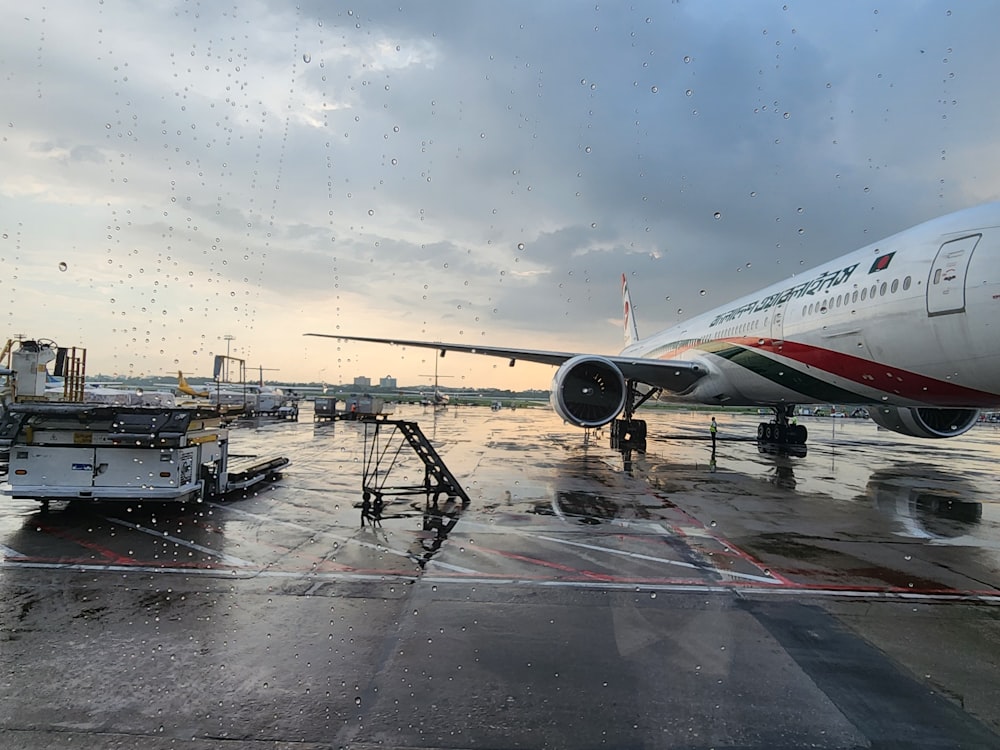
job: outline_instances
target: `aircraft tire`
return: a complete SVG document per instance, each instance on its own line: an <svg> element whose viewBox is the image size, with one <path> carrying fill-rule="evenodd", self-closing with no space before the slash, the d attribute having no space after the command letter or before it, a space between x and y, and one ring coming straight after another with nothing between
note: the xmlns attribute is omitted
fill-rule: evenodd
<svg viewBox="0 0 1000 750"><path fill-rule="evenodd" d="M647 425L645 420L639 420L633 419L630 423L630 430L629 430L633 440L645 444L647 433Z"/></svg>

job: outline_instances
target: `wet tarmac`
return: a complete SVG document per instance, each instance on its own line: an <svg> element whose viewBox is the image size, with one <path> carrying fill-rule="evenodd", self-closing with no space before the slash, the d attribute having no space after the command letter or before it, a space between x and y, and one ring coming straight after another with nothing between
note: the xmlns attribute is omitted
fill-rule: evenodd
<svg viewBox="0 0 1000 750"><path fill-rule="evenodd" d="M1000 748L1000 501L997 496L1000 431L987 424L951 441L920 441L878 431L870 421L802 419L811 434L807 457L761 455L753 442L757 417L718 414L720 440L713 460L706 414L648 411L650 451L625 464L602 437L567 428L548 409L402 408L396 417L417 421L472 498L468 508L446 504L429 514L423 496L388 496L381 528L360 527L361 482L368 455L361 423L276 422L243 425L232 434L235 452L288 455L294 462L281 479L244 497L182 509L133 503L80 507L56 503L44 514L35 502L0 499L0 748L175 748L541 748ZM389 444L375 477L387 487L421 483L422 464Z"/></svg>

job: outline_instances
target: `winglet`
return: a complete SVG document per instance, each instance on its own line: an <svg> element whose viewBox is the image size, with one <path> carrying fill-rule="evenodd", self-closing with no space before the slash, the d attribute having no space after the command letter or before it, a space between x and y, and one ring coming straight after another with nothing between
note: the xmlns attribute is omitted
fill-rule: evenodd
<svg viewBox="0 0 1000 750"><path fill-rule="evenodd" d="M622 278L623 319L624 337L624 342L626 347L636 343L639 339L638 333L627 283L626 275L623 273Z"/></svg>

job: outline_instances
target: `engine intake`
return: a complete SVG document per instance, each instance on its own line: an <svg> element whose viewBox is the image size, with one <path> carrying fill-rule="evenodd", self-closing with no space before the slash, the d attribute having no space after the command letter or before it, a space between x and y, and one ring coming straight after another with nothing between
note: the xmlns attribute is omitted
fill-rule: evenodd
<svg viewBox="0 0 1000 750"><path fill-rule="evenodd" d="M552 383L550 400L553 408L564 420L578 427L600 427L612 421L624 408L627 389L624 376L614 363L602 357L579 355L564 362L555 373Z"/></svg>
<svg viewBox="0 0 1000 750"><path fill-rule="evenodd" d="M968 431L977 421L979 414L977 409L947 408L920 408L879 406L870 409L870 416L875 423L886 429L909 436L927 438L945 438L958 436Z"/></svg>

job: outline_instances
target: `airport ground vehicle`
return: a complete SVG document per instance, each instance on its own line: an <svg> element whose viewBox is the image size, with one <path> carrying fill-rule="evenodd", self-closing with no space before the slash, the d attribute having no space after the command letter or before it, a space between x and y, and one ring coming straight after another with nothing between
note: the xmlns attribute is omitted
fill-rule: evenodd
<svg viewBox="0 0 1000 750"><path fill-rule="evenodd" d="M171 502L202 501L272 479L290 460L283 457L232 456L229 452L229 430L223 426L217 411L198 408L131 407L72 402L11 404L0 428L0 437L9 447L8 483L1 491L16 498L31 498L46 504L52 500L142 500Z"/></svg>
<svg viewBox="0 0 1000 750"><path fill-rule="evenodd" d="M246 488L274 477L290 460L280 457L233 456L229 451L229 432L217 407L177 406L172 404L96 401L89 399L84 375L85 349L62 348L47 340L23 340L7 343L8 366L0 369L6 381L0 394L3 398L0 416L0 464L6 464L9 480L0 491L15 498L31 498L46 505L52 500L142 500L172 502L200 501ZM49 385L52 376L46 366L54 362L57 376L63 379L58 390Z"/></svg>

